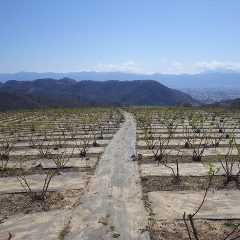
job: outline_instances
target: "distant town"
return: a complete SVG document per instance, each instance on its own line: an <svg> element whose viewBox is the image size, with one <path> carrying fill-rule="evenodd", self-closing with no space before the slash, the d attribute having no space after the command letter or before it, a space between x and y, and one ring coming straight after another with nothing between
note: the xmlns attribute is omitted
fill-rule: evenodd
<svg viewBox="0 0 240 240"><path fill-rule="evenodd" d="M236 89L230 88L223 88L225 89L219 88L209 88L193 89L186 88L182 89L179 89L182 91L189 94L194 98L202 102L203 103L209 104L210 103L219 102L223 100L226 100L240 98L240 88L234 88Z"/></svg>

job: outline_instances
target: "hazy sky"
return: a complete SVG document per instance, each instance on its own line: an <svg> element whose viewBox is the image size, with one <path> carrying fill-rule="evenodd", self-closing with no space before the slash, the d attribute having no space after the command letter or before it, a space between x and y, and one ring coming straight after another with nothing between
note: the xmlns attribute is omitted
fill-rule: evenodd
<svg viewBox="0 0 240 240"><path fill-rule="evenodd" d="M36 71L41 72L50 71L63 72L88 70L103 71L141 72L148 73L158 72L165 73L192 73L212 69L231 69L240 70L240 0L0 0L0 72Z"/></svg>

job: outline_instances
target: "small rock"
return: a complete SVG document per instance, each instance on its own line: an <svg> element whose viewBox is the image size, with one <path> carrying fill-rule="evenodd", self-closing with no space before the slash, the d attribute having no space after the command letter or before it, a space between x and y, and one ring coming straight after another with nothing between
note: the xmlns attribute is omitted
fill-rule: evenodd
<svg viewBox="0 0 240 240"><path fill-rule="evenodd" d="M13 236L10 232L9 235L8 240L12 239Z"/></svg>
<svg viewBox="0 0 240 240"><path fill-rule="evenodd" d="M113 233L112 237L115 238L117 238L121 235L118 233Z"/></svg>
<svg viewBox="0 0 240 240"><path fill-rule="evenodd" d="M136 161L136 155L134 153L131 157L133 161Z"/></svg>
<svg viewBox="0 0 240 240"><path fill-rule="evenodd" d="M37 165L34 167L37 169L43 169L43 167L41 163Z"/></svg>
<svg viewBox="0 0 240 240"><path fill-rule="evenodd" d="M57 170L57 175L62 175L63 173L63 172L59 170L58 172Z"/></svg>
<svg viewBox="0 0 240 240"><path fill-rule="evenodd" d="M4 223L6 220L6 218L2 215L0 215L0 224Z"/></svg>
<svg viewBox="0 0 240 240"><path fill-rule="evenodd" d="M99 144L95 142L93 143L93 147L99 147Z"/></svg>

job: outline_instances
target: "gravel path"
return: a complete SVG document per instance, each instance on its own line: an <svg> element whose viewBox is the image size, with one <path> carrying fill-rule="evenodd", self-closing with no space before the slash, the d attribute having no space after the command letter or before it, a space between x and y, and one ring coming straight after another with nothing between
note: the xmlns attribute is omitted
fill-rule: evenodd
<svg viewBox="0 0 240 240"><path fill-rule="evenodd" d="M71 232L65 239L79 239L83 240L87 239L91 240L104 239L139 240L150 239L148 233L141 230L145 228L147 221L147 216L145 213L144 205L141 199L142 196L137 162L131 160L131 156L136 152L135 148L136 142L136 124L132 115L125 113L125 122L106 148L104 153L100 159L97 169L89 184L89 188L82 200L80 205L74 211L71 221Z"/></svg>

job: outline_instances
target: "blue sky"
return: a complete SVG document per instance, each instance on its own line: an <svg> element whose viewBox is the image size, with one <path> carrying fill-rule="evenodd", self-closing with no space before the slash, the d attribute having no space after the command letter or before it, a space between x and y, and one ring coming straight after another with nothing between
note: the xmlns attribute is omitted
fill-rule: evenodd
<svg viewBox="0 0 240 240"><path fill-rule="evenodd" d="M207 70L226 69L240 70L240 0L235 0L0 0L0 72L36 71L40 72L53 71L58 72L85 71L116 71L150 73L156 72L167 73L193 73Z"/></svg>

